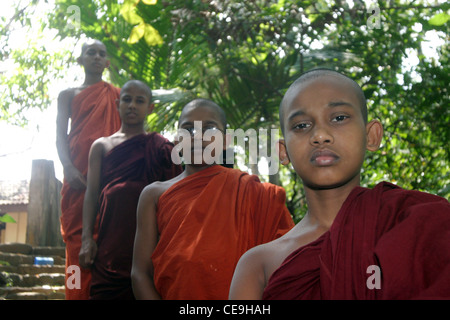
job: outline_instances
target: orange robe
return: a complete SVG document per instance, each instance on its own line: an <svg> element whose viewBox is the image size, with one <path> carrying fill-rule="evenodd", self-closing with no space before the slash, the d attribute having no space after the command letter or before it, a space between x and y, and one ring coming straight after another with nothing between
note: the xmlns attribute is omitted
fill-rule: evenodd
<svg viewBox="0 0 450 320"><path fill-rule="evenodd" d="M273 240L285 233L295 225L285 204L285 192L283 188L267 183L261 183L257 177L237 170L215 165L187 177L169 188L160 198L158 203L157 220L160 237L152 257L154 268L154 279L156 288L163 299L177 300L182 299L200 299L204 300L227 299L230 285L236 264L243 253L254 246Z"/></svg>
<svg viewBox="0 0 450 320"><path fill-rule="evenodd" d="M120 129L121 123L116 107L115 100L119 98L120 89L102 81L90 86L82 91L73 98L71 106L71 129L68 138L71 158L74 165L83 175L87 176L88 162L88 157L91 145L96 139L105 136L109 136ZM66 268L72 265L79 266L79 253L81 246L82 218L82 210L85 190L73 190L65 180L61 192L61 231L66 247ZM75 285L78 278L66 272L66 299L70 300L89 299L89 287L91 276L89 270L80 268L81 274L81 289L77 289ZM67 286L70 280L72 289Z"/></svg>

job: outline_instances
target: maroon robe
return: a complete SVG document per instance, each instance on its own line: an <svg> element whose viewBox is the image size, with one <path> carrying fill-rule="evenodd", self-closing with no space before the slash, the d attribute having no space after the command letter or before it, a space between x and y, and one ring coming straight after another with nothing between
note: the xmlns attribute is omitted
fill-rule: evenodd
<svg viewBox="0 0 450 320"><path fill-rule="evenodd" d="M105 155L102 163L101 182L101 193L99 201L99 227L97 243L98 247L98 252L92 268L91 299L133 299L130 274L132 263L132 257L136 227L136 213L139 196L143 188L154 181L162 181L170 179L182 172L181 166L172 165L171 156L173 144L157 133L149 133L136 136L115 147Z"/></svg>
<svg viewBox="0 0 450 320"><path fill-rule="evenodd" d="M392 184L386 182L378 184L373 190L360 187L354 189L343 204L330 229L318 239L294 251L271 276L263 295L263 299L433 299L450 298L450 204L446 199L422 192L404 190ZM375 285L379 275L379 290Z"/></svg>

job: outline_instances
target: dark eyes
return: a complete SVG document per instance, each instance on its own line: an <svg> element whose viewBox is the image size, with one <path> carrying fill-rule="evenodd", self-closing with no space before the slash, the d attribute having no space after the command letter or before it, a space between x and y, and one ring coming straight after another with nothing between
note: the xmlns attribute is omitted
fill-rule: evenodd
<svg viewBox="0 0 450 320"><path fill-rule="evenodd" d="M349 118L349 116L345 115L340 115L335 117L331 120L334 122L340 122L345 120Z"/></svg>
<svg viewBox="0 0 450 320"><path fill-rule="evenodd" d="M310 127L311 125L311 123L307 123L306 122L302 123L299 123L293 126L293 129L296 130L304 130Z"/></svg>
<svg viewBox="0 0 450 320"><path fill-rule="evenodd" d="M292 126L292 130L297 131L303 131L309 129L313 124L313 122L309 121L304 121L296 123ZM344 122L351 117L347 115L336 115L338 116L333 116L330 120L330 122L335 124L343 122Z"/></svg>
<svg viewBox="0 0 450 320"><path fill-rule="evenodd" d="M201 130L203 134L207 131L209 130L215 132L215 131L219 131L223 132L224 131L220 129L213 125L206 125L201 128ZM182 127L182 129L186 130L193 136L197 133L199 128L189 127Z"/></svg>
<svg viewBox="0 0 450 320"><path fill-rule="evenodd" d="M98 51L92 50L88 50L87 53L90 56L94 56L97 52ZM102 51L100 51L99 54L101 57L105 57L106 55L106 53Z"/></svg>
<svg viewBox="0 0 450 320"><path fill-rule="evenodd" d="M124 102L128 103L132 101L132 98L127 96L124 97L123 96L121 100ZM145 100L143 99L138 98L137 100L136 98L136 103L143 104L141 103L145 103Z"/></svg>

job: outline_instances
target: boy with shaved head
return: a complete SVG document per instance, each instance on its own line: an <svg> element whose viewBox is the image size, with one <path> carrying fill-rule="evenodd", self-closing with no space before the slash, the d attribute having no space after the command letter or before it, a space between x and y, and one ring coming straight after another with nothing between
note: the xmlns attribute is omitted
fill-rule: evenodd
<svg viewBox="0 0 450 320"><path fill-rule="evenodd" d="M66 269L70 266L79 266L78 257L81 245L82 213L83 200L86 186L86 178L88 166L88 155L91 144L99 137L111 135L120 128L120 119L114 101L119 98L119 89L102 80L103 73L110 63L108 59L105 45L98 40L90 40L83 44L80 57L76 60L84 68L85 78L81 86L67 89L61 92L58 97L56 144L59 157L64 169L64 179L61 194L61 230L66 249ZM68 300L88 299L89 295L90 271L86 269L80 269L80 287L74 284L66 287L65 295ZM66 286L70 280L71 274L66 272Z"/></svg>
<svg viewBox="0 0 450 320"><path fill-rule="evenodd" d="M447 200L437 196L421 192L404 190L390 183L383 182L370 189L360 187L360 172L366 151L376 151L380 145L383 131L381 123L377 120L368 121L366 105L362 90L353 80L335 71L324 69L316 69L303 74L289 88L280 104L280 123L285 138L279 142L280 161L285 165L290 163L303 181L308 207L305 217L289 232L277 240L251 249L241 258L235 271L229 297L233 299L428 299L450 298L450 206Z"/></svg>
<svg viewBox="0 0 450 320"><path fill-rule="evenodd" d="M151 89L144 83L137 80L130 80L122 87L117 107L122 123L121 128L111 136L99 138L93 143L90 151L86 193L84 198L83 215L82 247L80 253L80 265L84 268L92 268L92 278L90 292L90 299L101 300L134 299L130 276L134 238L136 227L136 209L140 193L145 186L155 181L163 181L173 178L181 172L181 167L173 164L171 158L173 144L156 132L145 133L145 121L154 108ZM97 216L99 216L98 237L94 240L94 231Z"/></svg>
<svg viewBox="0 0 450 320"><path fill-rule="evenodd" d="M227 168L206 159L205 151L223 135L226 128L226 118L222 109L212 101L203 99L196 99L185 106L179 118L179 129L186 134L182 138L192 142L187 150L183 149L185 159L190 157L191 161L186 161L183 173L171 180L164 182L156 182L145 188L140 196L137 213L138 219L133 259L132 278L135 296L139 299L200 299L205 300L226 299L235 266L240 256L251 247L277 238L293 227L293 221L285 205L285 193L283 188L267 183L261 183L257 177L235 169ZM225 141L218 150L211 152L212 157L219 156L227 146ZM213 133L210 140L205 137ZM201 129L195 124L201 123Z"/></svg>

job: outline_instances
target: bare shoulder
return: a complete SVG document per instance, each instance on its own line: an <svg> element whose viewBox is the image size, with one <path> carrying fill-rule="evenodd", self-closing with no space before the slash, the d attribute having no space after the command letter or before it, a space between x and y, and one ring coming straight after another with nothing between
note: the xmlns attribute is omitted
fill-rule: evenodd
<svg viewBox="0 0 450 320"><path fill-rule="evenodd" d="M297 224L291 230L281 237L270 242L259 245L247 251L242 257L239 263L249 265L245 268L250 268L254 270L263 270L264 274L264 281L266 285L273 272L279 267L290 254L308 241L304 237L304 231L301 225Z"/></svg>
<svg viewBox="0 0 450 320"><path fill-rule="evenodd" d="M58 99L60 102L68 101L66 102L71 102L72 99L87 87L85 86L81 86L79 87L72 87L65 89L59 92Z"/></svg>
<svg viewBox="0 0 450 320"><path fill-rule="evenodd" d="M166 191L173 185L184 178L184 172L179 175L169 180L163 181L156 181L152 183L145 187L141 193L141 198L143 199L152 200L157 204L161 195Z"/></svg>
<svg viewBox="0 0 450 320"><path fill-rule="evenodd" d="M61 91L58 96L58 100L60 103L67 102L71 102L74 97L80 92L80 89L78 88L68 88Z"/></svg>
<svg viewBox="0 0 450 320"><path fill-rule="evenodd" d="M77 88L66 88L68 89L65 89L61 91L60 90L59 97L67 97L71 96L73 97L76 93Z"/></svg>
<svg viewBox="0 0 450 320"><path fill-rule="evenodd" d="M62 90L59 94L57 99L58 103L58 110L65 109L69 109L71 103L76 93L75 90L75 88L67 88L69 89Z"/></svg>
<svg viewBox="0 0 450 320"><path fill-rule="evenodd" d="M103 155L107 153L117 146L122 143L126 140L123 134L118 132L106 137L101 137L94 141L93 146L94 144L102 146Z"/></svg>
<svg viewBox="0 0 450 320"><path fill-rule="evenodd" d="M289 253L291 238L286 235L268 243L259 245L245 252L239 260L235 270L230 288L229 299L261 299L265 288L271 275L281 264Z"/></svg>
<svg viewBox="0 0 450 320"><path fill-rule="evenodd" d="M108 144L108 140L107 137L100 137L93 142L91 146L91 153L98 153L103 155L106 148Z"/></svg>

